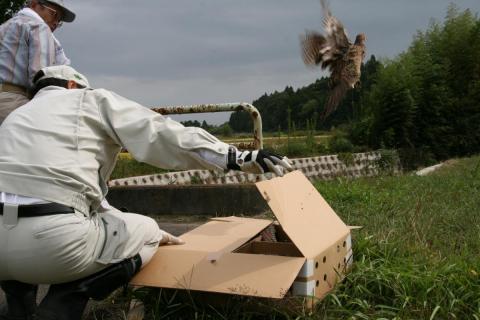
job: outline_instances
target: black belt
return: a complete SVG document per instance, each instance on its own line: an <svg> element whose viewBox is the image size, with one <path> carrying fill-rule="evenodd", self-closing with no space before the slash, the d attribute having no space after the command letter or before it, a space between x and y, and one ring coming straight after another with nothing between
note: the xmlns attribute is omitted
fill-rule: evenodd
<svg viewBox="0 0 480 320"><path fill-rule="evenodd" d="M73 213L75 212L74 208L66 206L61 204L55 203L47 203L45 204L19 205L18 206L18 217L32 217L49 215L62 214ZM0 203L0 215L3 215L4 203Z"/></svg>

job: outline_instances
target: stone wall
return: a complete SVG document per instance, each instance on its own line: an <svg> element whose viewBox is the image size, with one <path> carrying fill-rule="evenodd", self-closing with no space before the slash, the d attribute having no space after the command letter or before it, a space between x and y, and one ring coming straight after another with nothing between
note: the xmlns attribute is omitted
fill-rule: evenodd
<svg viewBox="0 0 480 320"><path fill-rule="evenodd" d="M291 159L293 166L296 170L300 170L311 180L319 179L328 180L337 177L352 177L350 178L378 175L378 165L381 155L379 152L369 152L340 156L336 155L320 156L316 157ZM273 177L273 173L259 174L251 174L235 171L230 171L226 173L220 171L198 170L184 171L142 176L113 180L109 182L109 187L120 186L154 186L177 185L207 185L251 183L269 179Z"/></svg>
<svg viewBox="0 0 480 320"><path fill-rule="evenodd" d="M263 213L269 210L267 204L254 184L241 184L213 185L178 185L156 186L119 186L110 188L107 198L108 202L113 206L125 211L155 216L160 215L164 216L169 215L221 216L242 215L255 215Z"/></svg>

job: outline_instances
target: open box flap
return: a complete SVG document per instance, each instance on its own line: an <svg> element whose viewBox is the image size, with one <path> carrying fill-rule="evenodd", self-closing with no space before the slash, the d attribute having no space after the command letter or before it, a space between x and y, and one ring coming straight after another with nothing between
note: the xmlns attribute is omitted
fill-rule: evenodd
<svg viewBox="0 0 480 320"><path fill-rule="evenodd" d="M305 261L305 257L293 257L258 255L238 253L225 253L217 260L211 260L203 253L195 251L163 250L160 248L152 261L131 281L131 285L143 285L159 287L196 290L272 298L282 298L288 291Z"/></svg>
<svg viewBox="0 0 480 320"><path fill-rule="evenodd" d="M295 171L280 177L256 183L258 189L266 201L281 225L287 234L306 258L314 258L320 253L332 246L335 242L347 236L350 232L348 228L328 204L305 176L299 171Z"/></svg>
<svg viewBox="0 0 480 320"><path fill-rule="evenodd" d="M157 251L150 262L144 267L141 270L131 281L130 284L133 285L172 288L185 288L189 287L189 280L194 266L204 259L207 254L206 252L187 250L178 250L174 249L181 246L162 246Z"/></svg>
<svg viewBox="0 0 480 320"><path fill-rule="evenodd" d="M230 252L249 240L271 224L272 220L231 217L226 217L222 218L215 218L208 222L180 236L185 241L185 245L175 246L175 250L193 250L213 253L214 252Z"/></svg>
<svg viewBox="0 0 480 320"><path fill-rule="evenodd" d="M160 246L150 262L135 276L131 283L135 285L140 285L164 287L180 287L172 284L186 280L190 271L203 260L220 260L224 254L233 251L252 238L272 223L270 220L230 217L225 218L217 219L210 221L180 236L186 243L182 245L172 245Z"/></svg>

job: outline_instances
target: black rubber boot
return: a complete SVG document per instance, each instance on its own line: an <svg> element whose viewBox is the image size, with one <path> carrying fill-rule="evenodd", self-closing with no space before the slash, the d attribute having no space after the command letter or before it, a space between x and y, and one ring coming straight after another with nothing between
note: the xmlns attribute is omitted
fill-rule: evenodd
<svg viewBox="0 0 480 320"><path fill-rule="evenodd" d="M131 278L139 271L142 264L141 258L138 254L134 257L123 261L117 264L110 266L99 272L82 279L67 283L51 285L47 294L37 309L36 320L80 320L89 298L96 300L103 300L116 289L128 283Z"/></svg>
<svg viewBox="0 0 480 320"><path fill-rule="evenodd" d="M36 301L38 286L15 281L1 281L0 286L5 293L7 302L7 310L6 314L0 316L0 320L31 320L37 308Z"/></svg>

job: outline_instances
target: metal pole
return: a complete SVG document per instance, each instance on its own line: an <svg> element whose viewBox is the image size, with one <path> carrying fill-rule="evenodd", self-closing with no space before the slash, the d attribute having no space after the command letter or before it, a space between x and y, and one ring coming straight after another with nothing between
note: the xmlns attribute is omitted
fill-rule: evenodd
<svg viewBox="0 0 480 320"><path fill-rule="evenodd" d="M203 113L218 112L241 111L245 111L249 113L252 119L254 128L253 137L253 149L262 149L263 145L262 122L260 113L252 104L246 103L224 103L222 104L203 104L197 105L177 106L155 107L152 110L163 115L180 114ZM246 149L250 146L245 145L240 148Z"/></svg>

